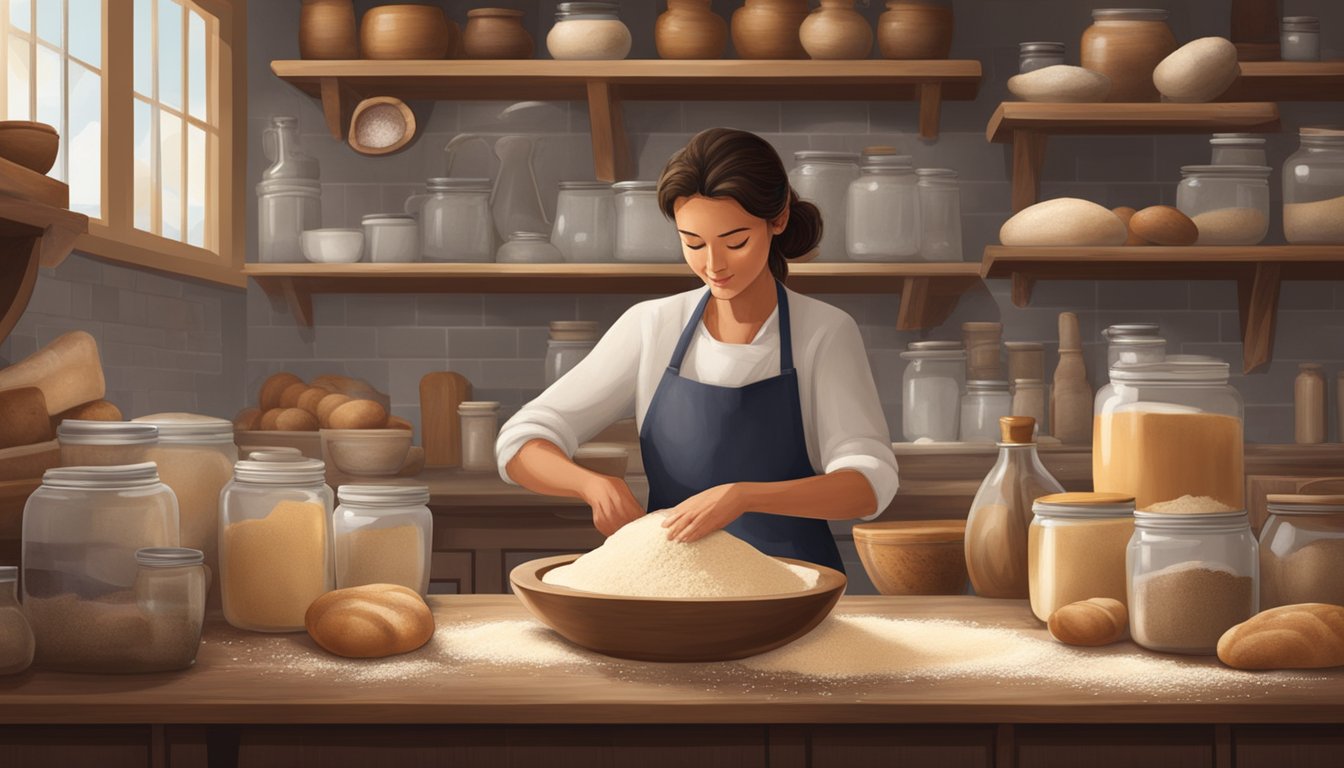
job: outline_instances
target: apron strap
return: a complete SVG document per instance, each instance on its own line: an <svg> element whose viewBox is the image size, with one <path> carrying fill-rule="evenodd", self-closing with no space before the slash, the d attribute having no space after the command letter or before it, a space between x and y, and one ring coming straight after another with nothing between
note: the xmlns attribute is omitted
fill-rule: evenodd
<svg viewBox="0 0 1344 768"><path fill-rule="evenodd" d="M781 374L791 374L794 369L792 349L791 329L787 293L782 283L775 280L779 318L780 342L780 360ZM678 375L686 353L701 321L711 294L707 288L683 330L669 362L668 370Z"/></svg>
<svg viewBox="0 0 1344 768"><path fill-rule="evenodd" d="M700 322L711 294L707 287L704 294L692 314L689 321L683 330L669 362L668 369L675 374L679 375L683 360Z"/></svg>

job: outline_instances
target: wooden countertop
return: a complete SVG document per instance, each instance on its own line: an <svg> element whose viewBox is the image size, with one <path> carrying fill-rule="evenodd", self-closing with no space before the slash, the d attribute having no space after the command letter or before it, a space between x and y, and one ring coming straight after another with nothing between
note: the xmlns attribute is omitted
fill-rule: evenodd
<svg viewBox="0 0 1344 768"><path fill-rule="evenodd" d="M99 676L30 672L16 678L0 678L0 722L15 724L115 723L216 723L261 724L312 723L498 724L615 723L1078 723L1091 722L1210 723L1344 723L1344 670L1303 672L1306 681L1289 686L1259 681L1237 691L1152 695L1074 688L1031 679L829 683L772 681L728 665L661 665L615 660L601 665L543 668L494 666L445 660L427 648L393 662L404 665L404 680L369 674L368 662L341 660L318 651L306 635L256 635L233 630L214 617L194 668L183 672L140 676ZM911 618L951 618L1024 629L1044 636L1045 630L1032 618L1025 602L961 597L863 598L844 598L837 611ZM432 597L439 624L529 618L527 611L511 596ZM1184 662L1217 667L1217 661L1202 659Z"/></svg>

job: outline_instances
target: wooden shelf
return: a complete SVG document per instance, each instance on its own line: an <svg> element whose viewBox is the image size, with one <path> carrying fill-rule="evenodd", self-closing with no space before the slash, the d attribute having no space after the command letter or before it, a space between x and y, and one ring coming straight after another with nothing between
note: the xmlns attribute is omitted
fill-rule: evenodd
<svg viewBox="0 0 1344 768"><path fill-rule="evenodd" d="M59 265L70 253L77 237L87 231L87 216L25 198L0 195L0 343L6 339L27 307L37 280L39 266L53 267ZM54 182L60 186L61 197L67 194L66 184ZM0 167L0 179L6 178L6 170ZM39 176L33 172L19 168L24 173Z"/></svg>
<svg viewBox="0 0 1344 768"><path fill-rule="evenodd" d="M661 60L584 61L523 60L497 61L465 60L403 61L348 60L344 61L272 61L272 72L306 93L321 99L328 127L334 137L344 139L355 103L369 96L391 96L408 100L587 100L589 107L597 179L612 181L632 178L634 171L624 127L621 104L624 100L918 100L920 135L933 140L938 134L942 100L974 100L981 80L981 63L967 60L872 60L850 61L794 60L707 60L685 61Z"/></svg>
<svg viewBox="0 0 1344 768"><path fill-rule="evenodd" d="M374 264L247 264L243 272L273 297L286 300L299 324L312 326L312 295L322 293L644 293L667 294L692 289L703 284L684 264L460 264L456 263ZM790 265L789 288L806 293L893 293L901 295L896 326L902 330L932 327L947 319L962 294L979 282L980 265L973 263L806 263Z"/></svg>
<svg viewBox="0 0 1344 768"><path fill-rule="evenodd" d="M1015 213L1038 201L1041 171L1044 163L1047 137L1053 135L1108 135L1237 132L1271 132L1279 129L1279 111L1275 103L1221 103L1199 104L1149 103L1097 103L1069 104L1006 102L997 107L985 132L989 142L1012 143L1012 205Z"/></svg>
<svg viewBox="0 0 1344 768"><path fill-rule="evenodd" d="M1094 247L986 247L981 272L985 278L1012 278L1012 302L1020 308L1029 304L1034 283L1039 280L1229 280L1237 282L1243 346L1243 369L1247 374L1267 364L1271 360L1280 284L1284 280L1344 280L1344 246L1282 246Z"/></svg>
<svg viewBox="0 0 1344 768"><path fill-rule="evenodd" d="M1317 62L1266 61L1258 62L1240 62L1242 75L1220 99L1226 101L1344 101L1344 60Z"/></svg>

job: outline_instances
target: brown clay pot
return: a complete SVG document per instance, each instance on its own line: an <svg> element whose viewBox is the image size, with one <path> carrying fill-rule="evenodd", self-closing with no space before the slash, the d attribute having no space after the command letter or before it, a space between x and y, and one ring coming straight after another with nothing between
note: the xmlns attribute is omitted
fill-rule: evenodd
<svg viewBox="0 0 1344 768"><path fill-rule="evenodd" d="M919 0L887 0L886 10L879 18L877 33L878 48L881 56L888 59L944 59L949 56L954 31L954 18L952 9L945 5Z"/></svg>
<svg viewBox="0 0 1344 768"><path fill-rule="evenodd" d="M1161 99L1153 80L1153 72L1156 66L1177 48L1176 40L1166 22L1167 12L1163 10L1141 9L1098 9L1093 11L1093 24L1082 33L1080 52L1081 66L1107 76L1112 82L1106 101L1111 102L1155 102Z"/></svg>
<svg viewBox="0 0 1344 768"><path fill-rule="evenodd" d="M731 35L739 57L746 59L799 59L808 58L799 38L799 31L808 14L807 0L746 0L745 5L735 11L732 18Z"/></svg>
<svg viewBox="0 0 1344 768"><path fill-rule="evenodd" d="M53 166L57 158L59 147L59 135L52 126L39 122L14 120L16 121L0 121L0 157L41 174L46 174Z"/></svg>
<svg viewBox="0 0 1344 768"><path fill-rule="evenodd" d="M660 57L666 59L717 59L722 57L726 46L728 27L726 20L710 10L710 0L667 0L667 10L657 18L654 32L655 44Z"/></svg>
<svg viewBox="0 0 1344 768"><path fill-rule="evenodd" d="M303 0L300 15L299 47L301 59L359 59L359 53L353 0Z"/></svg>
<svg viewBox="0 0 1344 768"><path fill-rule="evenodd" d="M471 59L528 59L533 56L534 40L522 25L523 11L495 8L478 8L468 12L468 21L464 32L463 45L465 57Z"/></svg>
<svg viewBox="0 0 1344 768"><path fill-rule="evenodd" d="M377 6L364 13L360 28L360 48L364 58L397 60L444 59L455 46L456 39L460 36L455 22L450 22L438 6L399 4Z"/></svg>
<svg viewBox="0 0 1344 768"><path fill-rule="evenodd" d="M873 47L873 30L865 18L855 10L855 0L821 0L821 5L804 20L800 32L800 40L808 55L814 59L867 59Z"/></svg>

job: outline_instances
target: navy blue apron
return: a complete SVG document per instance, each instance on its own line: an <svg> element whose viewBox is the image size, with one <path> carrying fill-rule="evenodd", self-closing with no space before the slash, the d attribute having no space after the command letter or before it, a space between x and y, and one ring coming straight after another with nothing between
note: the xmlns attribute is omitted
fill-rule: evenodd
<svg viewBox="0 0 1344 768"><path fill-rule="evenodd" d="M815 476L807 453L797 377L793 364L790 323L786 290L776 281L780 339L780 375L737 388L695 382L680 375L681 364L701 321L711 293L707 290L686 325L646 413L640 433L641 450L649 484L649 510L670 509L690 497L715 486L737 482L778 482ZM747 512L724 529L769 555L794 558L844 571L835 541L825 520Z"/></svg>

